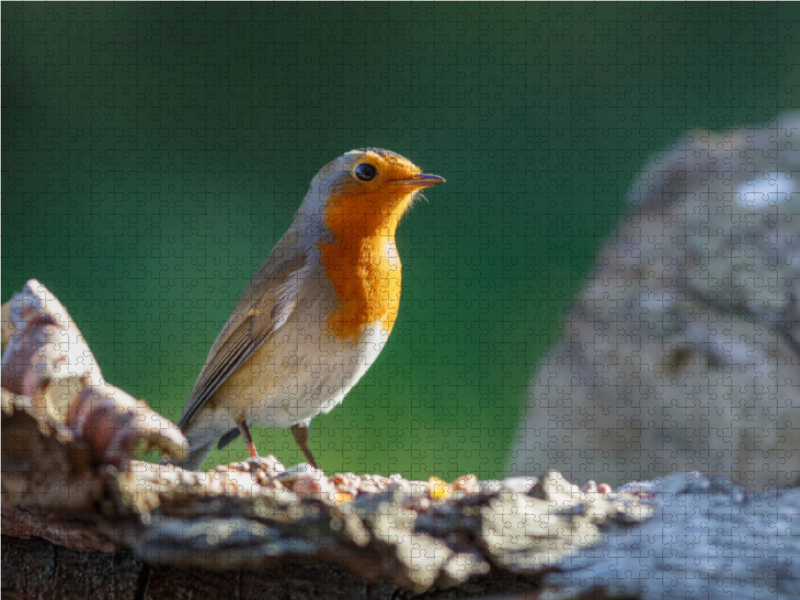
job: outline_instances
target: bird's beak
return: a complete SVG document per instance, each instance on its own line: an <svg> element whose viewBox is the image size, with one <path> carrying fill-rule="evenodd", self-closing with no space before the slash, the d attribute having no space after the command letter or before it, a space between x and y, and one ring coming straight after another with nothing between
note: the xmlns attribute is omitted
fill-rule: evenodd
<svg viewBox="0 0 800 600"><path fill-rule="evenodd" d="M414 176L406 179L399 180L398 182L405 186L415 189L422 189L438 185L445 182L444 178L440 176L432 174L418 174Z"/></svg>

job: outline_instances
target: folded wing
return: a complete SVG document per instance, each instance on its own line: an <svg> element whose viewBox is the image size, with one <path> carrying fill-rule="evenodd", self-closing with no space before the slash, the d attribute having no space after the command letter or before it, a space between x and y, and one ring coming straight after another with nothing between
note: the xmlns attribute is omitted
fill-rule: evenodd
<svg viewBox="0 0 800 600"><path fill-rule="evenodd" d="M179 425L182 429L190 424L199 410L237 369L272 335L287 321L296 308L300 289L306 282L304 270L308 260L308 252L298 248L296 241L287 235L281 240L256 273L242 295L229 319L211 348L209 355L184 409Z"/></svg>

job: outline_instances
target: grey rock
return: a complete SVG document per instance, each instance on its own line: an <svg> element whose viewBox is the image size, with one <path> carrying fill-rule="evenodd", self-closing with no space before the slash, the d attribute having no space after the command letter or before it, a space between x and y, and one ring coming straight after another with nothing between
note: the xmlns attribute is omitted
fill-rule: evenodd
<svg viewBox="0 0 800 600"><path fill-rule="evenodd" d="M615 485L690 470L729 477L753 490L794 486L800 477L800 358L800 113L789 113L764 128L747 128L720 133L694 130L646 165L630 194L631 207L598 254L593 273L567 315L562 339L539 364L530 386L526 416L513 443L508 475L538 474L553 467L578 484L590 479Z"/></svg>

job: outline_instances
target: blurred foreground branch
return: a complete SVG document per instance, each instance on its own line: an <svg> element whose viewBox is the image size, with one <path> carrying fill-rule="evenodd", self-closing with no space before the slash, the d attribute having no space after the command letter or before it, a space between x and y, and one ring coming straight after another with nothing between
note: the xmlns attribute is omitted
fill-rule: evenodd
<svg viewBox="0 0 800 600"><path fill-rule="evenodd" d="M29 408L44 428L50 426L67 442L72 442L72 460L114 464L124 468L136 453L153 448L179 459L188 451L188 444L180 430L170 421L154 411L142 400L137 400L104 380L97 362L72 318L56 297L39 282L32 278L3 308L2 406L5 413L12 406Z"/></svg>

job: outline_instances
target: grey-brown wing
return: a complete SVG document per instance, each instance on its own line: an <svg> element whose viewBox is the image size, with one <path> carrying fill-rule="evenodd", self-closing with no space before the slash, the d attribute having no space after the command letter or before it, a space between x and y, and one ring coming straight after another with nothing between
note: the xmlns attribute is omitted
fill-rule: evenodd
<svg viewBox="0 0 800 600"><path fill-rule="evenodd" d="M295 310L300 283L298 273L307 260L307 254L296 250L296 244L291 252L280 255L280 243L256 273L242 295L228 321L213 345L206 362L190 395L178 424L182 428L189 424L197 412L219 388L269 337Z"/></svg>

